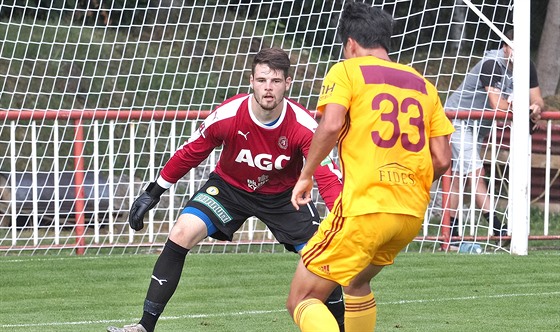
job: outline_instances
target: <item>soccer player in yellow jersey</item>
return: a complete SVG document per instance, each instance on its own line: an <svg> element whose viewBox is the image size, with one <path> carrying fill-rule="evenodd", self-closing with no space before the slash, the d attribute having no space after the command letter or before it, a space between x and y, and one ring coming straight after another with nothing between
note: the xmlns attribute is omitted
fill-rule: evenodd
<svg viewBox="0 0 560 332"><path fill-rule="evenodd" d="M392 62L388 56L392 25L392 17L380 9L361 3L350 2L345 6L340 18L338 33L343 43L345 60L333 66L324 80L318 106L322 119L314 135L304 168L292 193L292 204L297 207L310 202L313 183L312 174L337 143L343 179L343 189L328 217L321 224L317 232L303 249L302 257L295 273L287 303L288 310L302 331L339 331L337 323L323 302L338 284L344 287L346 308L345 317L345 331L374 331L376 319L376 304L369 282L384 266L392 264L396 256L419 232L428 203L431 183L442 175L450 167L451 155L448 136L455 130L443 110L436 88L411 67Z"/></svg>

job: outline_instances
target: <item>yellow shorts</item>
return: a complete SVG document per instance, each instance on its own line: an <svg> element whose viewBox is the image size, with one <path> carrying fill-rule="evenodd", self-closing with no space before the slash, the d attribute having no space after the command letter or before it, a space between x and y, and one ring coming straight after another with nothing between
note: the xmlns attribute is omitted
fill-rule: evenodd
<svg viewBox="0 0 560 332"><path fill-rule="evenodd" d="M354 277L370 264L379 265L390 265L401 250L414 239L421 227L423 219L414 216L398 214L379 213L349 217L341 217L330 213L326 219L321 223L317 232L308 242L302 251L303 262L307 269L319 276L336 282L346 287Z"/></svg>

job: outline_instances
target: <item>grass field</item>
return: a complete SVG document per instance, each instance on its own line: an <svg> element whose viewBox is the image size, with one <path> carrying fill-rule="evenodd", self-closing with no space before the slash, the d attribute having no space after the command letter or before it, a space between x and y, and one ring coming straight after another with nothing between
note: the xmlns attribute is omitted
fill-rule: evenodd
<svg viewBox="0 0 560 332"><path fill-rule="evenodd" d="M537 251L525 256L512 256L507 254L469 255L444 253L428 254L402 253L394 265L385 269L372 284L378 305L378 331L560 331L560 251ZM0 331L105 331L106 326L136 322L141 315L142 305L156 255L127 255L121 256L51 257L0 257ZM163 315L158 325L159 331L269 331L288 332L297 330L284 308L289 285L298 257L294 254L264 254L195 254L188 257L179 288Z"/></svg>

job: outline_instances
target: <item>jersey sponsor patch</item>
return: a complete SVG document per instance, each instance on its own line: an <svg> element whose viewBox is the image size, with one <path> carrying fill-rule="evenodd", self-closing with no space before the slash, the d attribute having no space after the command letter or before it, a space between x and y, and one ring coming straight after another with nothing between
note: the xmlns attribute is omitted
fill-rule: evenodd
<svg viewBox="0 0 560 332"><path fill-rule="evenodd" d="M210 195L214 196L219 194L219 190L218 188L214 186L211 186L206 189L206 193L208 193Z"/></svg>
<svg viewBox="0 0 560 332"><path fill-rule="evenodd" d="M321 94L319 100L326 99L331 96L332 96L333 93L336 85L336 83L333 83L331 87L331 85L322 85L321 92Z"/></svg>
<svg viewBox="0 0 560 332"><path fill-rule="evenodd" d="M209 208L218 218L222 224L225 224L232 220L232 216L224 208L215 198L204 193L198 193L192 200L197 202ZM208 188L209 189L212 187Z"/></svg>
<svg viewBox="0 0 560 332"><path fill-rule="evenodd" d="M258 179L256 181L251 179L247 179L247 184L249 188L255 191L267 182L268 182L269 178L269 176L265 174L258 177Z"/></svg>
<svg viewBox="0 0 560 332"><path fill-rule="evenodd" d="M285 164L289 161L291 157L284 155L279 155L274 159L272 155L268 154L257 154L254 158L250 149L241 149L235 159L235 162L240 163L244 163L251 167L255 167L261 170L266 171L270 171L274 168L276 170L280 170L284 168Z"/></svg>
<svg viewBox="0 0 560 332"><path fill-rule="evenodd" d="M378 168L379 175L379 182L384 183L389 183L392 185L401 185L414 186L417 182L414 172L410 169L397 163L390 163Z"/></svg>

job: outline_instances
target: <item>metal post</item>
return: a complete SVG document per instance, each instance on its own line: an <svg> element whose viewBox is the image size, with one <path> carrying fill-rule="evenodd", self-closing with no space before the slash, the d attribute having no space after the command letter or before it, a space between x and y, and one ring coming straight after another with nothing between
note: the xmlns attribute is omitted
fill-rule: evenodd
<svg viewBox="0 0 560 332"><path fill-rule="evenodd" d="M515 1L513 17L514 29L514 40L515 64L513 70L514 88L513 109L514 117L512 125L511 146L513 156L510 160L510 218L509 222L512 232L511 253L518 255L527 255L530 217L530 198L531 142L529 132L529 74L530 52L530 16L526 14L530 12L530 1Z"/></svg>

